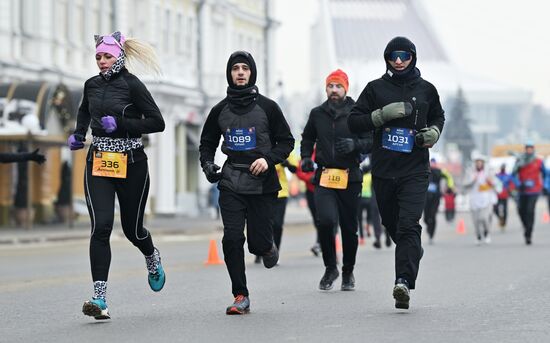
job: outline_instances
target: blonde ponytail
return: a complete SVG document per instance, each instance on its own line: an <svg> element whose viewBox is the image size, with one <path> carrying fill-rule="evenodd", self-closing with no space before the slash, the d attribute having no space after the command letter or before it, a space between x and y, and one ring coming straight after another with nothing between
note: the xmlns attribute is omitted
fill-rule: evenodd
<svg viewBox="0 0 550 343"><path fill-rule="evenodd" d="M160 76L161 74L161 70L158 58L152 46L146 43L133 38L127 38L124 43L124 50L127 58L126 63L128 69L132 72L143 70L148 73L152 73L153 75Z"/></svg>

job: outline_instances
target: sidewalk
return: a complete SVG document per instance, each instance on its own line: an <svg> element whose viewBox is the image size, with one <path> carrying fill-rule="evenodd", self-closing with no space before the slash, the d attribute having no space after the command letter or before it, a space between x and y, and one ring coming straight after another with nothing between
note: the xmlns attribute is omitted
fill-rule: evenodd
<svg viewBox="0 0 550 343"><path fill-rule="evenodd" d="M11 227L0 227L0 248L5 245L22 244L33 244L49 242L58 242L80 240L85 240L89 239L90 231L90 225L89 218L83 217L73 224L72 229L66 224L35 225L30 229ZM223 231L223 225L220 219L216 219L206 216L192 217L176 216L172 217L156 216L146 217L144 225L154 235L199 235L215 233ZM300 207L293 202L288 205L285 218L285 227L289 227L311 223L311 217L307 208ZM123 235L120 225L120 218L115 216L115 223L113 231L113 235Z"/></svg>

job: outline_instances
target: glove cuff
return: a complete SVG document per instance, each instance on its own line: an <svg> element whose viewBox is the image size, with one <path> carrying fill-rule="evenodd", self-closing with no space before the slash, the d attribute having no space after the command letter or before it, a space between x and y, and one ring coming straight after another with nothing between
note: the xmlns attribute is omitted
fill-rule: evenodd
<svg viewBox="0 0 550 343"><path fill-rule="evenodd" d="M382 118L382 110L380 109L378 109L371 112L371 118L374 126L377 128L383 125L384 124L384 120Z"/></svg>

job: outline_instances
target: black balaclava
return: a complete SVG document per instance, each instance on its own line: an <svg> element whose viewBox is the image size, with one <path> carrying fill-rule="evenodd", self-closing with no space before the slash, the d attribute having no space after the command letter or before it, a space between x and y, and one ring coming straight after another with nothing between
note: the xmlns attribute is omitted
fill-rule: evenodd
<svg viewBox="0 0 550 343"><path fill-rule="evenodd" d="M257 74L256 65L254 60L251 54L245 51L237 51L232 53L227 63L226 76L229 87L236 89L243 89L255 85L256 81ZM248 65L250 69L251 73L248 85L242 86L237 86L233 83L231 73L232 66L238 63L244 63Z"/></svg>
<svg viewBox="0 0 550 343"><path fill-rule="evenodd" d="M412 41L405 37L398 36L389 41L384 51L384 59L386 63L387 70L387 74L393 79L400 80L406 80L414 78L420 75L420 71L415 67L417 59L416 48ZM412 53L412 60L408 67L402 71L398 71L391 67L390 63L388 62L390 53L394 51L406 51Z"/></svg>
<svg viewBox="0 0 550 343"><path fill-rule="evenodd" d="M227 97L231 110L238 113L247 113L253 108L257 99L259 92L257 86L255 85L257 73L255 62L251 54L245 51L235 51L229 58L226 70L226 76L228 84L227 93ZM251 73L249 83L243 86L238 86L233 83L231 72L232 67L237 63L244 63L249 66Z"/></svg>

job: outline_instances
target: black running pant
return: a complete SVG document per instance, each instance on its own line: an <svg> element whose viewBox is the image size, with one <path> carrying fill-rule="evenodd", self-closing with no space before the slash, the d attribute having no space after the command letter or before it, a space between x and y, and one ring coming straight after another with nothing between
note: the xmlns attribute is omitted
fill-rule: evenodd
<svg viewBox="0 0 550 343"><path fill-rule="evenodd" d="M425 205L428 182L428 174L418 174L398 178L386 179L373 176L373 184L383 224L396 244L395 255L395 267L396 279L403 278L408 281L410 289L414 289L419 267L420 260L423 252L421 245L421 226L419 222Z"/></svg>
<svg viewBox="0 0 550 343"><path fill-rule="evenodd" d="M380 241L380 240L382 233L383 228L381 223L380 212L378 208L378 206L375 193L373 191L370 204L371 218L372 223L374 231L375 239L376 241ZM388 234L387 230L384 230L386 234L386 238Z"/></svg>
<svg viewBox="0 0 550 343"><path fill-rule="evenodd" d="M341 231L343 254L343 266L342 270L345 272L353 270L355 264L358 245L357 224L357 213L359 196L361 189L361 183L348 183L348 188L343 190L326 188L321 186L315 188L314 196L316 205L320 239L322 254L325 267L332 267L336 268L336 251L334 230L339 222Z"/></svg>
<svg viewBox="0 0 550 343"><path fill-rule="evenodd" d="M84 183L85 194L92 227L90 243L90 261L93 281L107 281L111 259L110 236L113 228L115 204L115 193L119 202L122 228L125 235L143 254L148 256L153 254L154 250L153 242L150 233L143 226L143 215L147 200L150 182L148 171L147 159L127 165L127 177L124 179L92 176L92 161L87 161Z"/></svg>
<svg viewBox="0 0 550 343"><path fill-rule="evenodd" d="M306 190L306 201L312 217L316 231L316 242L320 244L319 231L318 221L316 213L316 209L314 197L314 192L312 191Z"/></svg>
<svg viewBox="0 0 550 343"><path fill-rule="evenodd" d="M250 253L262 256L269 252L273 245L273 232L272 228L273 220L273 210L277 197L277 193L273 193L256 195L248 195L238 194L230 190L222 189L220 192L219 202L222 220L224 227L224 235L222 241L224 258L232 284L232 292L234 296L241 295L249 296L248 292L245 271L244 248L245 237L244 233L245 223L247 229L248 249Z"/></svg>
<svg viewBox="0 0 550 343"><path fill-rule="evenodd" d="M538 194L520 194L517 205L520 218L524 228L524 238L531 238L535 219L535 208L538 197Z"/></svg>
<svg viewBox="0 0 550 343"><path fill-rule="evenodd" d="M370 218L372 217L370 208L371 198L361 197L360 196L358 203L358 228L359 236L364 239L364 232L363 219L364 215L363 215L366 211L366 224L368 225L372 219Z"/></svg>
<svg viewBox="0 0 550 343"><path fill-rule="evenodd" d="M440 197L439 193L427 193L426 201L424 209L424 222L426 223L428 232L429 238L433 238L435 233L436 225L436 218L440 201Z"/></svg>
<svg viewBox="0 0 550 343"><path fill-rule="evenodd" d="M280 248L283 230L284 221L287 203L288 199L286 196L282 198L277 198L275 202L273 212L274 212L273 219L273 236L274 242L278 249Z"/></svg>
<svg viewBox="0 0 550 343"><path fill-rule="evenodd" d="M503 227L506 223L507 219L508 199L504 198L505 199L498 199L498 203L494 205L494 212L499 219L500 223Z"/></svg>

